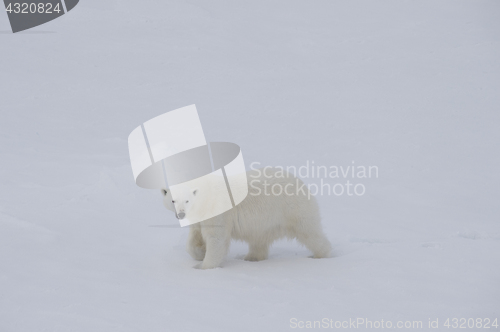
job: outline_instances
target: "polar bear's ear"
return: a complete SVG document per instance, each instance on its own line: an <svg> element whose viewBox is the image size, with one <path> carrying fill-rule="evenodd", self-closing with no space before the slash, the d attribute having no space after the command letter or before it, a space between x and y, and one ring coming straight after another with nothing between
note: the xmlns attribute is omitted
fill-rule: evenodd
<svg viewBox="0 0 500 332"><path fill-rule="evenodd" d="M197 188L195 189L194 189L192 193L193 193L193 194L195 197L198 192L198 188Z"/></svg>
<svg viewBox="0 0 500 332"><path fill-rule="evenodd" d="M165 196L167 195L168 191L165 189L161 189L162 195Z"/></svg>

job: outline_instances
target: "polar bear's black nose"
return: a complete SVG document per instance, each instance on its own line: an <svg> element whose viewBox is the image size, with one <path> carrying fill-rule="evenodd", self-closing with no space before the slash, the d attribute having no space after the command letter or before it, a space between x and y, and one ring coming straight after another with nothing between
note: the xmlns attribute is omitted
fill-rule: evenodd
<svg viewBox="0 0 500 332"><path fill-rule="evenodd" d="M185 213L183 212L182 212L178 214L178 218L181 219L183 219L185 217Z"/></svg>

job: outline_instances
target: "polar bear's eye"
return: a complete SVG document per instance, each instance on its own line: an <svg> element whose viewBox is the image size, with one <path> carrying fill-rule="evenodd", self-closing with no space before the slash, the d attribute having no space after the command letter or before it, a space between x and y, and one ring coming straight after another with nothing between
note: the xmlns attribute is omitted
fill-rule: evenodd
<svg viewBox="0 0 500 332"><path fill-rule="evenodd" d="M172 202L173 203L175 204L175 201L173 199Z"/></svg>
<svg viewBox="0 0 500 332"><path fill-rule="evenodd" d="M189 200L187 200L186 203L189 203Z"/></svg>

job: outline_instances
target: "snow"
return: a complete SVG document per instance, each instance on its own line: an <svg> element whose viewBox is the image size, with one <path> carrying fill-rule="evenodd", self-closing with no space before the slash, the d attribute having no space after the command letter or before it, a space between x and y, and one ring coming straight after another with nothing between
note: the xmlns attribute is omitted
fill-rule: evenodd
<svg viewBox="0 0 500 332"><path fill-rule="evenodd" d="M1 62L0 189L0 331L285 331L291 329L291 320L312 321L325 318L337 321L361 318L376 321L422 321L425 330L429 320L438 319L441 330L446 318L499 318L500 300L499 150L500 56L498 2L492 1L343 1L259 1L243 2L84 0L66 16L19 34L10 34L6 13L0 16ZM246 165L303 166L308 161L327 166L377 165L379 178L350 180L366 185L365 196L318 196L325 230L335 248L336 258L316 260L295 242L280 241L272 247L269 261L245 262L246 245L234 242L224 267L206 271L194 269L195 263L184 250L188 232L161 203L161 193L136 187L128 158L127 136L135 127L159 114L195 103L208 141L231 141L241 146ZM326 179L331 185L346 179ZM318 183L318 179L303 179L308 183Z"/></svg>

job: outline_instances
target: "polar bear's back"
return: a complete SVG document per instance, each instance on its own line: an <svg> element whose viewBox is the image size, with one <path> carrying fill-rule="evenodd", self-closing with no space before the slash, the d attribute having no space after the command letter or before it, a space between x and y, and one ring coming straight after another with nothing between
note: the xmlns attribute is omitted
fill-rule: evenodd
<svg viewBox="0 0 500 332"><path fill-rule="evenodd" d="M233 238L253 242L258 241L269 242L273 239L286 237L294 238L299 228L308 227L320 227L320 220L318 207L314 196L310 195L306 185L298 178L277 168L266 168L265 172L261 169L247 172L248 186L248 195L236 208L231 210L228 216L233 224Z"/></svg>

